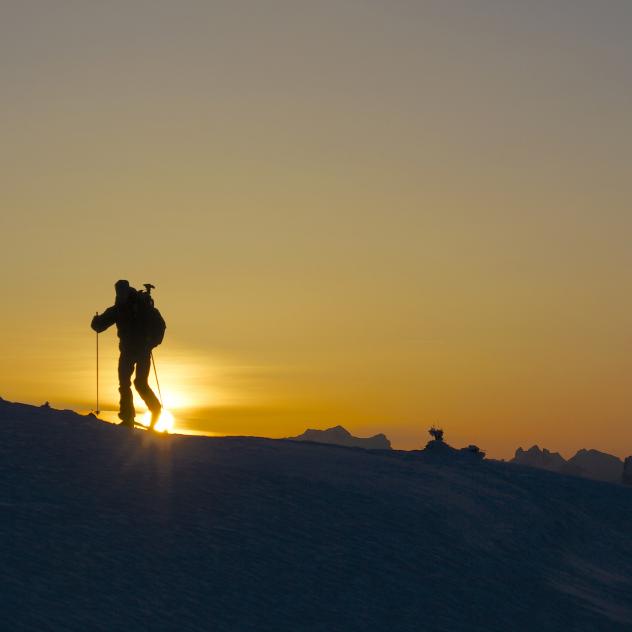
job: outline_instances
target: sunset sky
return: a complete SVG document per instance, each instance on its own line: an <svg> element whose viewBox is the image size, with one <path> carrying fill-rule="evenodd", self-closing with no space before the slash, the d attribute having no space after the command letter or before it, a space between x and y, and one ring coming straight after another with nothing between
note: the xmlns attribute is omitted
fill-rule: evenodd
<svg viewBox="0 0 632 632"><path fill-rule="evenodd" d="M1 311L0 395L6 399L88 410L95 406L95 336L88 326L93 314L113 304L115 280L156 284L155 299L168 324L166 339L155 353L163 393L181 428L209 432L280 437L341 424L358 436L384 432L397 448L417 448L427 440L426 428L438 422L456 447L473 442L498 458L535 443L568 455L585 446L624 456L632 453L632 173L632 3L627 0L415 0L39 1L8 0L0 11L0 71ZM116 409L116 334L101 334L102 408Z"/></svg>

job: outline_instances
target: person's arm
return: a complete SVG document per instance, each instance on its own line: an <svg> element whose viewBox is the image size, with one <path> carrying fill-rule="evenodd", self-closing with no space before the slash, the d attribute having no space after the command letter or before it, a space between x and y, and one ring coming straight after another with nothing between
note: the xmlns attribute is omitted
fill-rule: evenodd
<svg viewBox="0 0 632 632"><path fill-rule="evenodd" d="M91 328L98 333L103 332L116 322L117 309L115 305L106 310L103 314L98 314L93 317L91 324Z"/></svg>

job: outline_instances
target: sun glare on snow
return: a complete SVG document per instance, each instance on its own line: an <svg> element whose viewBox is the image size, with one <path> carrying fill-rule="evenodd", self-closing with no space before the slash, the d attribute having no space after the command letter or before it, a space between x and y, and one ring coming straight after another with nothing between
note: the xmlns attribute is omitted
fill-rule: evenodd
<svg viewBox="0 0 632 632"><path fill-rule="evenodd" d="M169 411L164 408L161 412L160 417L154 428L157 432L173 432L175 425L174 415ZM148 427L151 421L151 412L147 411L143 416L141 422L144 425Z"/></svg>

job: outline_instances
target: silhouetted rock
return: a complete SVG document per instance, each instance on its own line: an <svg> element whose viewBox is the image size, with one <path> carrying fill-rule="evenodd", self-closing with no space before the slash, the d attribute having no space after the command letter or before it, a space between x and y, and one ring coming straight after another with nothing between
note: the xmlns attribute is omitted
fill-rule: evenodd
<svg viewBox="0 0 632 632"><path fill-rule="evenodd" d="M515 455L511 462L552 471L560 472L567 464L566 460L557 452L553 453L545 448L541 450L536 444L526 451L521 448L516 449Z"/></svg>
<svg viewBox="0 0 632 632"><path fill-rule="evenodd" d="M355 437L343 427L339 425L325 430L309 429L299 436L288 438L295 441L307 441L345 446L350 447L359 447L367 449L381 449L390 450L391 446L390 442L384 434L378 434L367 438Z"/></svg>
<svg viewBox="0 0 632 632"><path fill-rule="evenodd" d="M580 467L586 477L611 482L620 482L623 470L623 462L618 457L592 449L591 450L581 449L567 463Z"/></svg>
<svg viewBox="0 0 632 632"><path fill-rule="evenodd" d="M434 439L429 441L421 452L424 457L438 458L442 462L468 460L483 460L485 457L485 452L481 451L477 446L473 445L458 449L451 446L443 440Z"/></svg>
<svg viewBox="0 0 632 632"><path fill-rule="evenodd" d="M485 452L481 450L478 446L471 444L459 451L468 453L474 456L479 459L484 459L486 454Z"/></svg>
<svg viewBox="0 0 632 632"><path fill-rule="evenodd" d="M485 459L485 452L481 451L477 446L471 444L466 447L459 449L454 448L444 441L444 433L443 429L432 426L427 432L434 438L428 442L422 451L426 455L441 456L474 458L480 460Z"/></svg>
<svg viewBox="0 0 632 632"><path fill-rule="evenodd" d="M460 451L448 444L442 440L436 439L428 441L424 449L424 453L425 452L438 455L448 455L450 454L455 455Z"/></svg>
<svg viewBox="0 0 632 632"><path fill-rule="evenodd" d="M625 459L624 463L622 479L622 484L632 486L632 456L630 456Z"/></svg>

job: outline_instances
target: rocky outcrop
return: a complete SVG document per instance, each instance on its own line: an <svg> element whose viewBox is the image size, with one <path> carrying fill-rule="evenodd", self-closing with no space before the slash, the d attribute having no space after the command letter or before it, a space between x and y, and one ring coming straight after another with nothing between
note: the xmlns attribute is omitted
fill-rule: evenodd
<svg viewBox="0 0 632 632"><path fill-rule="evenodd" d="M441 439L435 439L428 441L422 451L428 454L441 455L455 455L460 451L448 444Z"/></svg>
<svg viewBox="0 0 632 632"><path fill-rule="evenodd" d="M469 454L478 459L483 460L487 454L477 446L473 444L471 444L466 447L461 449L460 451Z"/></svg>
<svg viewBox="0 0 632 632"><path fill-rule="evenodd" d="M458 449L451 446L442 439L435 439L427 442L426 446L418 453L427 458L437 458L443 460L461 459L479 461L485 459L485 452L481 450L478 446L472 445Z"/></svg>
<svg viewBox="0 0 632 632"><path fill-rule="evenodd" d="M367 438L355 437L343 427L339 425L325 430L309 429L299 436L288 438L295 441L307 441L345 446L350 447L359 447L367 449L377 449L390 450L391 446L390 442L384 434L378 434Z"/></svg>

